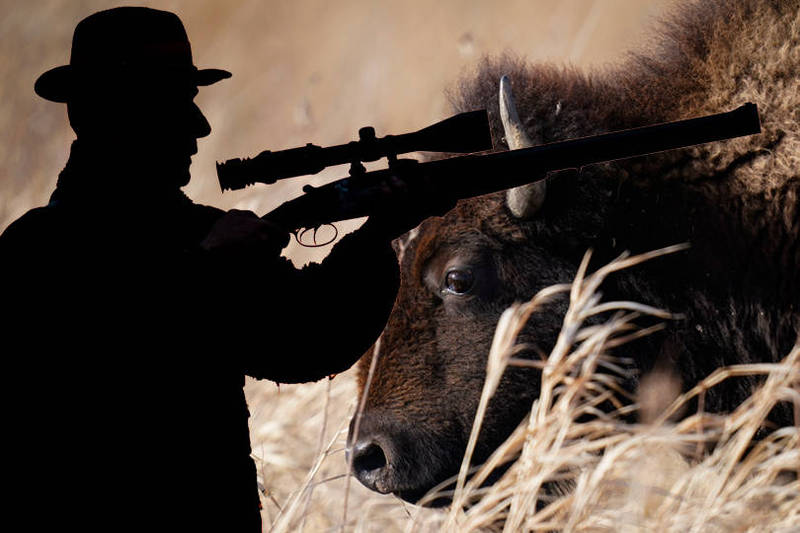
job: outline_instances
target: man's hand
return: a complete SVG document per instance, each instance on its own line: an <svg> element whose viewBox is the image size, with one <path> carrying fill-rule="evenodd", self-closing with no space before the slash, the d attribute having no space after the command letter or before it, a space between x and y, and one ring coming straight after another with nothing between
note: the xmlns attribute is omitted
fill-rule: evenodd
<svg viewBox="0 0 800 533"><path fill-rule="evenodd" d="M432 216L442 216L456 205L456 200L436 188L434 183L428 180L418 180L408 181L403 179L402 175L394 176L377 187L376 203L382 205L382 209L372 214L362 228L381 234L391 239L395 239L418 225L425 219Z"/></svg>
<svg viewBox="0 0 800 533"><path fill-rule="evenodd" d="M289 242L289 233L281 227L260 218L250 211L238 210L230 210L215 223L209 233L201 243L201 248L210 252L226 252L230 253L251 252L264 253L277 256Z"/></svg>

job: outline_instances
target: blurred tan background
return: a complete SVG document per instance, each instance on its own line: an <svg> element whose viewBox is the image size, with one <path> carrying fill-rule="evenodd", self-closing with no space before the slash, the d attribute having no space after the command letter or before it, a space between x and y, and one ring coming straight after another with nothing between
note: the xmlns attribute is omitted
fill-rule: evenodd
<svg viewBox="0 0 800 533"><path fill-rule="evenodd" d="M374 125L378 136L415 130L450 115L444 89L477 64L481 56L511 50L528 58L593 67L620 60L623 53L647 37L648 26L673 0L509 0L500 2L459 0L374 2L354 0L169 0L138 3L176 12L185 23L198 67L218 67L233 71L233 78L201 90L197 100L213 127L212 136L202 139L192 167L193 179L185 192L196 201L225 208L238 207L265 213L299 191L304 179L222 195L215 176L214 161L314 143L325 146L353 140L360 126ZM34 79L45 70L68 62L72 32L77 22L94 11L132 3L94 0L0 0L0 231L29 208L45 204L66 159L73 135L67 123L66 106L45 101L33 93ZM314 497L303 503L303 524L308 532L335 526L343 520L345 471L342 434L334 439L352 407L354 387L352 371L328 383L291 387L249 382L246 389L251 408L252 435L263 491L265 525L272 524L292 492L302 485L322 443L334 443L316 478ZM374 496L353 481L350 487L348 525L358 518L382 516L388 523L373 520L374 527L386 530L402 527L391 516L410 517L409 508L393 498ZM318 182L347 174L341 166L313 179ZM298 263L316 257L294 247L288 252ZM265 337L265 356L269 357L269 340Z"/></svg>
<svg viewBox="0 0 800 533"><path fill-rule="evenodd" d="M235 73L231 79L201 90L197 100L213 127L211 136L202 140L192 167L193 179L185 191L196 201L226 208L237 206L265 213L291 195L299 194L301 180L221 195L213 162L233 157L252 156L265 149L278 150L311 142L324 146L353 140L360 126L373 125L378 135L413 131L449 115L443 90L483 55L512 50L532 58L596 65L613 59L640 38L646 21L664 7L666 0L510 0L502 2L455 0L390 2L303 0L186 0L146 1L141 4L177 12L185 23L198 67L222 67ZM84 0L0 0L0 47L0 198L0 231L30 207L45 204L67 156L72 134L66 119L66 106L38 98L32 90L36 77L45 70L68 62L72 32L76 23L91 12L131 2ZM328 170L318 181L346 174L346 168Z"/></svg>

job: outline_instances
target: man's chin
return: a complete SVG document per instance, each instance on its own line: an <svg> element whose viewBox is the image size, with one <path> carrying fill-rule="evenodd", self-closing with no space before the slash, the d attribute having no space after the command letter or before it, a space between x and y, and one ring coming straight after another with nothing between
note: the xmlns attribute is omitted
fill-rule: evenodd
<svg viewBox="0 0 800 533"><path fill-rule="evenodd" d="M191 177L190 173L187 168L183 173L175 175L177 176L176 184L178 188L180 188L185 186L189 184Z"/></svg>

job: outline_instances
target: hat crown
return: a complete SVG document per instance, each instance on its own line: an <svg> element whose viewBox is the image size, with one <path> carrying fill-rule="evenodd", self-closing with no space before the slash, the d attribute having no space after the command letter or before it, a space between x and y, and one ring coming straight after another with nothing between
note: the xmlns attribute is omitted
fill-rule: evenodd
<svg viewBox="0 0 800 533"><path fill-rule="evenodd" d="M98 12L82 20L76 27L73 37L70 65L77 68L88 67L98 67L129 66L133 65L154 67L163 66L193 68L190 44L184 27L177 15L164 11L143 7L121 7Z"/></svg>

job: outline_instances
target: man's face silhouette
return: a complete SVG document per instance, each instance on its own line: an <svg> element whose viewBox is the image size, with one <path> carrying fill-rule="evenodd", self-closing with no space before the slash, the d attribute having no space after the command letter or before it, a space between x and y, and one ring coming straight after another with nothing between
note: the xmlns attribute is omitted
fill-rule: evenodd
<svg viewBox="0 0 800 533"><path fill-rule="evenodd" d="M188 183L191 158L197 151L197 139L208 135L212 128L193 100L198 92L197 87L188 80L166 74L133 79L129 76L103 80L90 87L68 103L70 121L80 141L100 159L113 165L113 171L133 180L129 185L134 187L143 186L155 189L180 187Z"/></svg>

